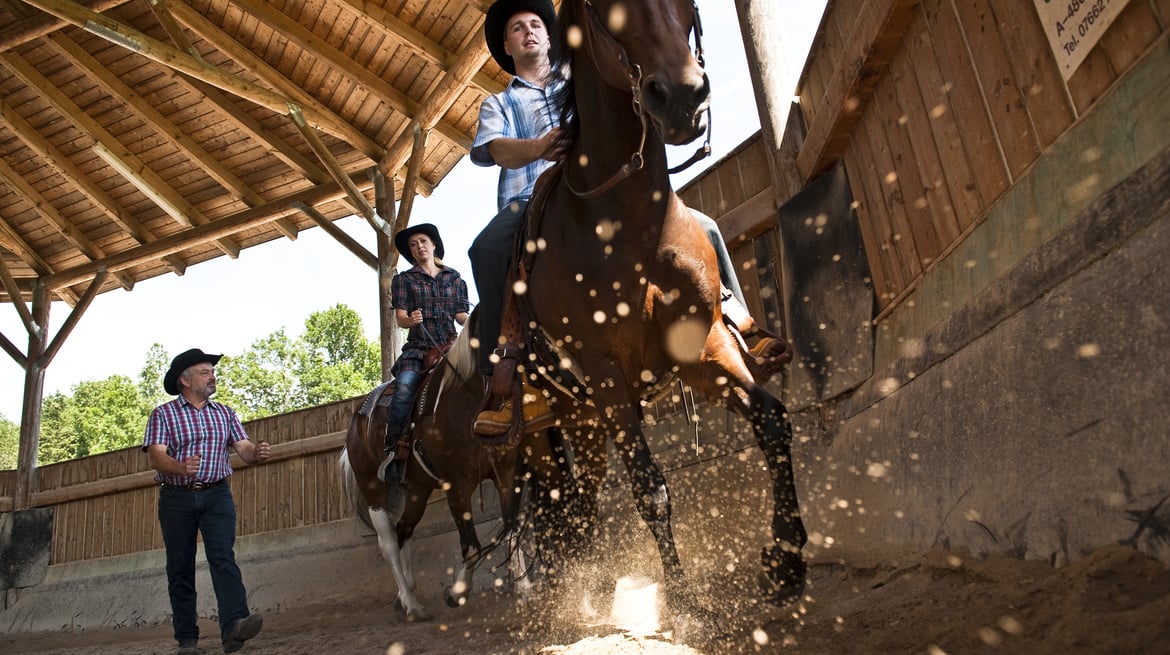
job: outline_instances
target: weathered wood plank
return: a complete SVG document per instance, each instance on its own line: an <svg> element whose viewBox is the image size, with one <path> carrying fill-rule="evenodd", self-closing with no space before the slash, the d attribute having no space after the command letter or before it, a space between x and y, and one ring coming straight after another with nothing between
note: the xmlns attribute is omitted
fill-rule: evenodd
<svg viewBox="0 0 1170 655"><path fill-rule="evenodd" d="M1003 194L1009 186L1008 171L997 141L992 123L983 101L979 82L967 49L966 41L949 0L926 0L923 7L940 71L944 71L944 82L967 155L983 201L986 205Z"/></svg>
<svg viewBox="0 0 1170 655"><path fill-rule="evenodd" d="M1039 155L1040 147L1027 113L1023 96L1011 65L995 17L987 0L954 0L963 33L967 40L975 69L1010 177L1014 181Z"/></svg>
<svg viewBox="0 0 1170 655"><path fill-rule="evenodd" d="M893 257L895 266L900 272L902 283L899 290L910 284L921 273L922 267L908 216L903 205L889 140L882 128L880 113L872 105L858 124L855 140L864 140L868 143L873 188L879 195L884 211L880 216L885 221L884 226L889 238L886 256Z"/></svg>

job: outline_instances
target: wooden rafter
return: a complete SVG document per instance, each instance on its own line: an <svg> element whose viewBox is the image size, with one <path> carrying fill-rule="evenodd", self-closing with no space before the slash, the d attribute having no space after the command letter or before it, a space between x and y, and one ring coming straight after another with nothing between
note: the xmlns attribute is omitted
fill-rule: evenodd
<svg viewBox="0 0 1170 655"><path fill-rule="evenodd" d="M447 50L399 18L379 7L363 0L343 0L359 20L414 51L421 56L437 64L445 71L449 70L457 59L457 55ZM484 73L478 72L469 81L488 95L503 91L503 85Z"/></svg>
<svg viewBox="0 0 1170 655"><path fill-rule="evenodd" d="M128 181L177 222L187 228L205 224L209 221L194 207L173 190L162 182L155 173L144 165L131 153L124 151L119 155L100 141L93 145L93 151ZM216 241L217 247L231 258L239 257L239 246L227 236Z"/></svg>
<svg viewBox="0 0 1170 655"><path fill-rule="evenodd" d="M406 228L409 223L414 203L415 189L422 163L425 158L427 137L429 133L421 129L416 122L412 129L413 145L408 165L407 176L404 182L401 202L395 223L394 233Z"/></svg>
<svg viewBox="0 0 1170 655"><path fill-rule="evenodd" d="M23 44L52 33L68 25L70 23L50 14L37 12L1 30L0 31L0 52L6 51ZM127 3L132 0L97 0L89 5L90 10L100 13Z"/></svg>
<svg viewBox="0 0 1170 655"><path fill-rule="evenodd" d="M54 269L41 257L37 253L4 219L0 217L0 233L6 246L19 258L23 261L39 275L52 274ZM61 298L70 304L76 304L77 296L70 290L63 288L56 291ZM10 297L14 302L21 299L20 290L14 295L10 292Z"/></svg>
<svg viewBox="0 0 1170 655"><path fill-rule="evenodd" d="M310 147L318 157L336 183L345 190L350 205L377 230L387 231L390 227L377 216L363 195L315 132L303 119L298 107L290 107L290 113L296 126L301 132Z"/></svg>
<svg viewBox="0 0 1170 655"><path fill-rule="evenodd" d="M23 0L47 12L56 15L93 34L130 50L162 65L176 69L283 115L287 115L288 99L236 76L224 72L170 46L149 37L130 26L66 0ZM349 142L375 160L381 159L383 149L353 127L329 111L321 112L315 108L321 104L313 100L313 107L305 110L306 120L315 127ZM259 59L224 35L216 47L225 46L233 51L229 56L247 58L266 67ZM211 34L218 30L182 2L173 7L187 7L181 12L184 23L199 33L186 19L190 19L204 28L211 27ZM212 38L200 33L206 39L215 42Z"/></svg>
<svg viewBox="0 0 1170 655"><path fill-rule="evenodd" d="M147 262L166 254L176 252L266 224L297 211L291 204L299 201L313 207L345 198L346 192L337 183L331 182L270 201L262 206L248 209L205 225L161 238L152 243L116 253L106 258L42 278L47 289L55 289L80 283L92 279L98 269L104 267L112 271L121 270ZM354 181L361 189L368 188L371 184L364 176L360 176L360 182Z"/></svg>
<svg viewBox="0 0 1170 655"><path fill-rule="evenodd" d="M71 160L48 142L22 117L4 101L0 99L0 122L7 123L24 144L43 159L47 164L75 186L78 191L84 195L105 213L106 217L141 244L152 242L156 237L141 225L112 198L95 184L74 165ZM186 268L186 263L175 254L164 259L173 272L182 276Z"/></svg>
<svg viewBox="0 0 1170 655"><path fill-rule="evenodd" d="M347 65L347 58L340 50L325 43L316 35L296 21L264 4L253 4L239 7L282 36L301 47L315 51L331 68L352 78L358 88L364 89L383 101L395 110L407 116L417 115L420 110L419 103L393 87L383 79L366 68ZM471 138L450 124L440 121L435 129L443 137L466 152L470 150Z"/></svg>
<svg viewBox="0 0 1170 655"><path fill-rule="evenodd" d="M105 250L93 242L79 229L62 216L54 206L16 171L11 168L5 160L0 160L0 180L11 188L13 192L32 206L34 210L88 258L92 260L106 256ZM116 275L121 286L128 291L134 287L134 279L120 273Z"/></svg>
<svg viewBox="0 0 1170 655"><path fill-rule="evenodd" d="M67 94L42 75L20 55L10 52L0 54L0 60L28 85L40 89L43 98L51 104L80 130L95 140L95 150L99 145L124 167L118 170L138 187L141 182L156 194L155 202L165 209L172 208L178 212L167 210L167 213L181 223L205 224L207 219L136 156L128 150L109 132L80 108ZM217 244L225 253L234 258L238 256L239 246L228 241ZM107 162L114 166L114 159Z"/></svg>
<svg viewBox="0 0 1170 655"><path fill-rule="evenodd" d="M354 254L367 265L377 271L378 265L378 260L376 256L368 251L363 246L317 210L302 202L295 202L291 205L312 220L320 227L328 233L343 246Z"/></svg>
<svg viewBox="0 0 1170 655"><path fill-rule="evenodd" d="M122 98L131 109L146 123L152 127L158 136L168 141L177 149L185 153L189 161L197 165L223 188L250 206L256 206L263 203L263 199L233 173L213 157L197 143L77 44L65 35L54 34L47 37L48 43L67 59L75 63L80 69L84 70L104 89L113 96ZM286 220L276 222L287 237L296 238L296 227Z"/></svg>

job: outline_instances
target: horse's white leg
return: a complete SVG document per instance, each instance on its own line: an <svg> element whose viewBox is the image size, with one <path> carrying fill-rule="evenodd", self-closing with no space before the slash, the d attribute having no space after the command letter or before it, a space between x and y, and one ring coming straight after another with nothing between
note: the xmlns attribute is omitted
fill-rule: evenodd
<svg viewBox="0 0 1170 655"><path fill-rule="evenodd" d="M415 573L412 556L414 548L413 540L408 540L401 549L401 558L404 578L409 589L414 590L416 586Z"/></svg>
<svg viewBox="0 0 1170 655"><path fill-rule="evenodd" d="M521 535L517 529L511 529L506 538L508 551L510 555L508 567L511 579L513 591L523 600L527 600L530 596L534 586L528 574L528 565L522 545Z"/></svg>
<svg viewBox="0 0 1170 655"><path fill-rule="evenodd" d="M386 511L370 509L370 517L378 536L379 548L383 558L391 567L398 589L398 599L409 620L430 620L430 615L414 595L414 586L413 573L406 562L404 551L398 547L398 538L392 517Z"/></svg>
<svg viewBox="0 0 1170 655"><path fill-rule="evenodd" d="M457 607L464 605L466 602L472 586L472 581L474 570L467 563L465 559L456 575L454 583L447 589L446 600L448 606Z"/></svg>

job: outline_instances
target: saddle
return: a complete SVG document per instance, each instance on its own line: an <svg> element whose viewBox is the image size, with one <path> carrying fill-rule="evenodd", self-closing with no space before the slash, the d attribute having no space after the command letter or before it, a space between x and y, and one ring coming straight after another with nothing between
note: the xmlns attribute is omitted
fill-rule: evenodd
<svg viewBox="0 0 1170 655"><path fill-rule="evenodd" d="M447 346L437 358L426 357L425 364L424 377L415 394L410 415L396 445L395 456L396 461L410 462L412 447L417 440L413 434L413 428L416 422L425 417L434 415L438 399L438 391L448 370L447 366L439 366L445 361ZM384 432L375 430L374 413L379 408L389 408L396 387L394 379L382 383L367 394L358 410L359 415L367 418L367 438L374 443L383 438ZM384 428L384 423L378 423L377 426ZM431 350L438 353L438 347Z"/></svg>

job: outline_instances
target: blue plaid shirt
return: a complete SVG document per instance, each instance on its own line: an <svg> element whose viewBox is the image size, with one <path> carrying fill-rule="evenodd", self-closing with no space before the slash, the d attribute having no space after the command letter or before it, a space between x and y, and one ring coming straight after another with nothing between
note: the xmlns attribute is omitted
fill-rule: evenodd
<svg viewBox="0 0 1170 655"><path fill-rule="evenodd" d="M514 77L504 91L486 98L481 104L477 132L470 154L472 162L481 166L497 165L488 150L488 143L499 138L527 139L538 138L558 125L559 116L552 100L565 84L564 79L553 79L543 90L518 77ZM501 168L497 193L498 209L502 209L513 201L525 201L530 200L537 177L554 162L539 159L519 169Z"/></svg>
<svg viewBox="0 0 1170 655"><path fill-rule="evenodd" d="M167 447L167 454L174 459L181 461L197 455L201 458L200 469L195 477L156 474L156 480L162 484L187 485L196 481L215 482L233 474L229 461L229 448L239 441L248 439L236 412L227 406L210 400L199 410L184 397L180 396L159 406L154 409L147 423L143 447L144 452L150 445L163 445Z"/></svg>
<svg viewBox="0 0 1170 655"><path fill-rule="evenodd" d="M440 266L438 275L433 278L419 267L415 266L396 275L392 280L391 289L392 306L410 313L419 308L423 313L423 324L411 328L401 353L391 372L396 376L402 371L423 371L426 352L432 347L448 343L456 337L455 315L470 311L467 285L458 272L446 266Z"/></svg>

